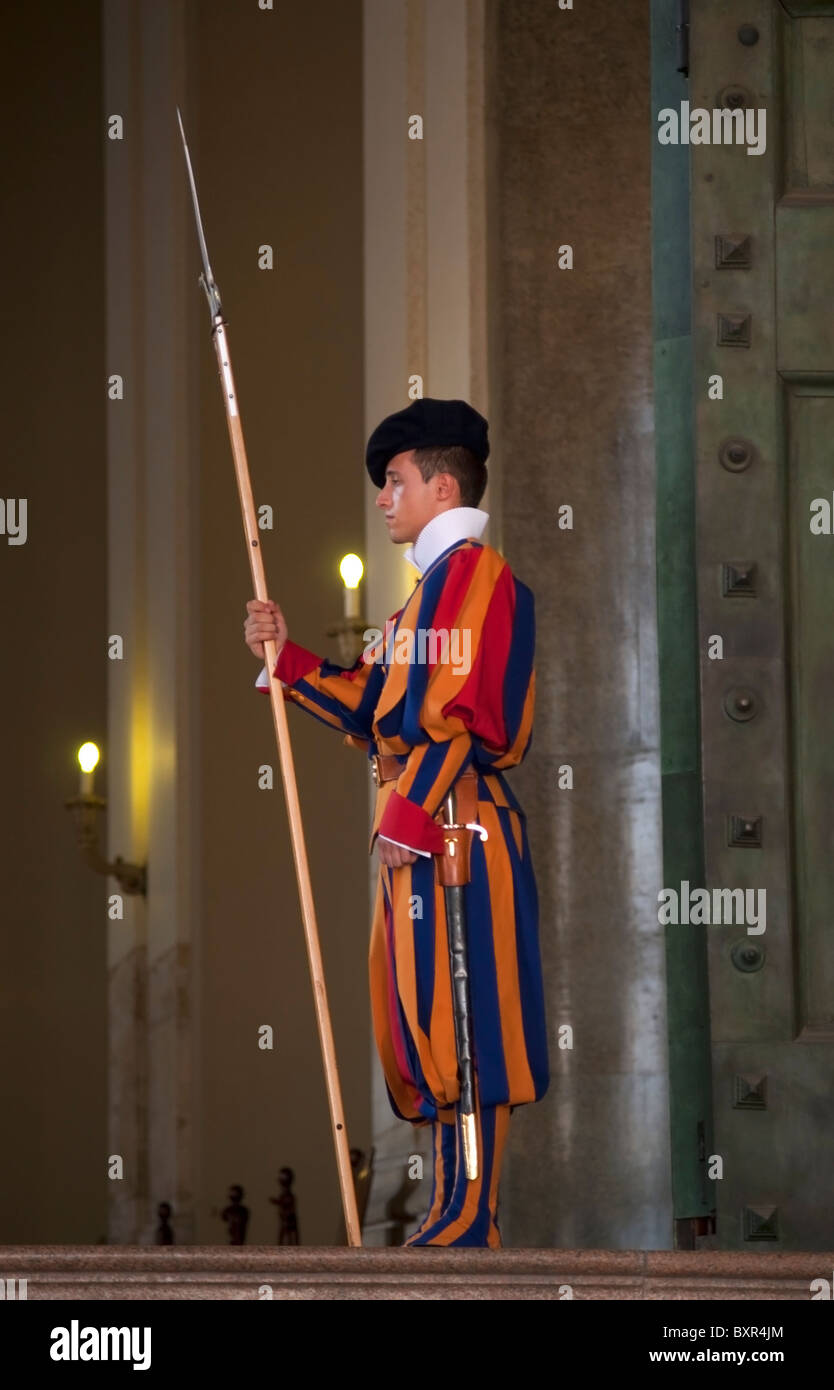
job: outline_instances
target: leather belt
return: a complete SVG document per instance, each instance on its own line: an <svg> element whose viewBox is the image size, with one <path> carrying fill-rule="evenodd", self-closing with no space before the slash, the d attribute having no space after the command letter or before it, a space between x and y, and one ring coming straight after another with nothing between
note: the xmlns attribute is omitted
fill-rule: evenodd
<svg viewBox="0 0 834 1390"><path fill-rule="evenodd" d="M378 786L387 781L396 780L404 769L405 763L395 754L382 755L374 754L370 759L372 777L374 782Z"/></svg>
<svg viewBox="0 0 834 1390"><path fill-rule="evenodd" d="M455 784L458 820L463 823L477 819L477 770L470 765L460 776ZM398 778L405 768L405 761L395 754L375 754L370 757L371 773L373 780L377 786Z"/></svg>

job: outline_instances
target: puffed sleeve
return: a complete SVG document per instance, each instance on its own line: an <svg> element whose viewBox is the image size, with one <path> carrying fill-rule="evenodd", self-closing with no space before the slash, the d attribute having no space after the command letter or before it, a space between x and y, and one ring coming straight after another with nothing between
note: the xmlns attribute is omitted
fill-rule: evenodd
<svg viewBox="0 0 834 1390"><path fill-rule="evenodd" d="M350 736L352 740L370 738L374 711L383 682L383 668L374 651L367 647L351 667L342 667L315 654L288 639L279 654L272 674L283 682L285 699L299 706L326 724ZM265 693L269 693L269 677L264 666L255 687Z"/></svg>
<svg viewBox="0 0 834 1390"><path fill-rule="evenodd" d="M388 800L376 833L414 848L439 854L443 849L443 834L434 817L457 778L473 761L482 771L501 770L521 762L530 746L535 698L535 626L533 592L516 578L502 556L491 547L474 545L456 549L426 580L403 611L395 636L404 659L411 641L413 660L397 664L397 649L373 730L395 751L409 750L407 762Z"/></svg>

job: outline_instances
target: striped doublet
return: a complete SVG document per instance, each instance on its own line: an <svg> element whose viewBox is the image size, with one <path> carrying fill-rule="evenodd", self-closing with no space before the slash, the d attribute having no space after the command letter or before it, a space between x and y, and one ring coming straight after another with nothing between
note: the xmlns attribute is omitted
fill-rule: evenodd
<svg viewBox="0 0 834 1390"><path fill-rule="evenodd" d="M495 1184L509 1111L490 1109L537 1101L548 1087L548 1059L538 934L538 903L524 814L503 773L523 760L531 744L535 692L533 596L496 550L471 538L451 545L430 564L401 610L386 624L386 637L365 650L351 668L342 668L288 640L272 673L283 681L285 698L344 735L346 742L368 754L397 754L403 767L398 777L379 783L370 844L380 835L420 852L415 862L395 869L380 865L370 943L370 985L375 1039L394 1113L415 1123L433 1122L454 1132L455 1105L459 1094L443 888L436 882L433 856L443 851L443 836L436 815L461 772L472 766L477 773L478 817L489 838L472 838L470 882L464 886L475 1068L485 1143L496 1155ZM430 632L466 637L452 647L469 655L465 668L420 635ZM470 1192L460 1228L464 1244L475 1200ZM434 1175L443 1167L442 1130L437 1130ZM500 1243L488 1222L488 1239L478 1243ZM428 660L405 659L415 652L428 653Z"/></svg>

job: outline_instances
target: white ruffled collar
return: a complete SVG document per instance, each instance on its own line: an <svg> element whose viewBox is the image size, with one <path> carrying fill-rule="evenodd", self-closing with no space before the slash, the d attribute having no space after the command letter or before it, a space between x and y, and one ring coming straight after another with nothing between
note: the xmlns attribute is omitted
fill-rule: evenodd
<svg viewBox="0 0 834 1390"><path fill-rule="evenodd" d="M489 514L480 508L462 506L445 510L437 514L423 527L413 545L409 545L404 552L404 558L417 569L422 576L440 555L456 542L469 538L480 539L489 519Z"/></svg>

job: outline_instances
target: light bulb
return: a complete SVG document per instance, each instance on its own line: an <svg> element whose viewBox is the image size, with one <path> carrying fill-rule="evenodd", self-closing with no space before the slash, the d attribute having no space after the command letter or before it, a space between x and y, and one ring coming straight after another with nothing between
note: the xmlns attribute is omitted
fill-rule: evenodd
<svg viewBox="0 0 834 1390"><path fill-rule="evenodd" d="M342 558L339 568L340 574L344 584L344 615L346 619L352 620L359 618L359 605L358 586L363 574L364 566L359 556L353 553L349 553Z"/></svg>
<svg viewBox="0 0 834 1390"><path fill-rule="evenodd" d="M84 772L91 773L98 763L100 758L100 753L98 747L92 742L86 742L79 748L77 756L79 764Z"/></svg>
<svg viewBox="0 0 834 1390"><path fill-rule="evenodd" d="M349 553L344 556L340 562L339 571L346 588L351 589L356 589L362 577L364 570L363 564L359 556L353 553Z"/></svg>

